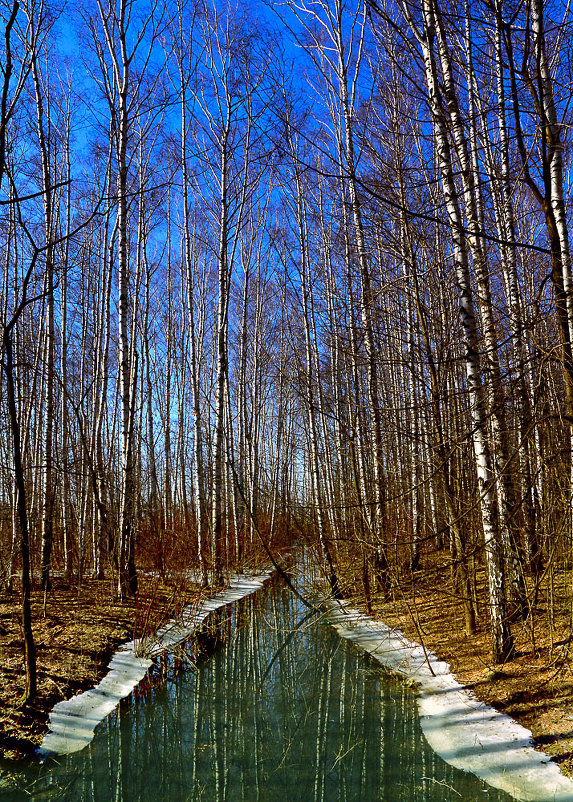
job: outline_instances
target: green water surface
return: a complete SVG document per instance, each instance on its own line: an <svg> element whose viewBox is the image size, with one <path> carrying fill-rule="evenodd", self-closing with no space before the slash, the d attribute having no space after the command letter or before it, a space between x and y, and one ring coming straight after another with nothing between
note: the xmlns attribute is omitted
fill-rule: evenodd
<svg viewBox="0 0 573 802"><path fill-rule="evenodd" d="M101 725L92 744L78 754L27 767L9 780L10 790L0 790L0 800L72 800L82 802L371 802L378 799L387 802L501 802L512 798L445 764L428 746L421 732L414 693L363 653L340 638L315 614L310 614L290 592L275 585L239 603L219 617L215 631L222 640L212 656L199 659L196 666L174 673L169 663L166 678L142 688ZM197 647L188 653L197 661Z"/></svg>

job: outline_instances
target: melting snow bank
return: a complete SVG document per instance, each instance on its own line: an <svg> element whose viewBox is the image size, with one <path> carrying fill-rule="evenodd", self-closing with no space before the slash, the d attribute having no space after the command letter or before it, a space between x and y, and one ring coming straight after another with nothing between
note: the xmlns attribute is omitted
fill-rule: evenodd
<svg viewBox="0 0 573 802"><path fill-rule="evenodd" d="M341 635L372 655L381 664L417 683L420 691L418 702L422 729L429 744L446 762L460 769L471 772L489 784L506 792L518 799L533 802L573 802L573 781L564 776L548 756L532 748L531 733L508 716L481 702L457 682L448 665L417 644L407 640L403 634L350 608L330 599L326 603L328 620Z"/></svg>
<svg viewBox="0 0 573 802"><path fill-rule="evenodd" d="M260 574L249 576L235 576L228 587L215 596L204 600L197 605L191 604L184 609L183 614L160 629L154 636L143 641L131 641L121 645L110 661L107 674L96 687L72 698L56 703L49 717L49 729L37 753L43 757L53 754L67 754L81 750L92 741L96 726L111 713L122 699L130 694L144 677L152 663L152 659L190 637L202 625L209 614L218 609L243 598L260 589L273 572L269 570Z"/></svg>

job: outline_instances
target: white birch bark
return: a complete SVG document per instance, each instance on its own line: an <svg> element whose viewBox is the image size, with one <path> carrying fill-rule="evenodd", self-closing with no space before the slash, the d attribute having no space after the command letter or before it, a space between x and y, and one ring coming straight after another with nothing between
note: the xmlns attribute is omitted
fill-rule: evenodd
<svg viewBox="0 0 573 802"><path fill-rule="evenodd" d="M480 349L466 241L458 194L455 183L448 128L440 93L434 52L436 33L433 0L423 0L422 6L424 25L423 31L418 31L411 17L410 22L421 46L425 68L426 82L433 123L437 158L440 170L444 200L452 229L455 274L460 298L460 310L464 334L466 376L470 396L473 431L472 435L476 464L488 576L490 618L492 639L492 656L495 661L503 661L513 646L507 620L503 550L499 523L492 463L487 441L487 417L480 363Z"/></svg>

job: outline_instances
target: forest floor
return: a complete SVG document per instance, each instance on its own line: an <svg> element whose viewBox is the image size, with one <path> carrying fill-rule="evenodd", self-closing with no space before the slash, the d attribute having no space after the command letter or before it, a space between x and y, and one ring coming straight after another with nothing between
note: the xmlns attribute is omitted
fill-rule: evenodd
<svg viewBox="0 0 573 802"><path fill-rule="evenodd" d="M38 694L33 704L23 705L19 703L24 691L22 640L18 596L0 595L0 758L15 759L31 755L40 743L47 728L48 715L54 704L94 686L103 676L113 653L120 643L155 632L163 623L175 616L188 604L199 601L200 589L174 577L166 584L154 578L140 574L137 598L121 603L117 600L111 580L83 580L78 588L57 577L48 596L44 615L43 594L38 589L32 592L32 610L33 630L37 648Z"/></svg>
<svg viewBox="0 0 573 802"><path fill-rule="evenodd" d="M407 581L402 580L389 599L373 596L372 617L403 632L410 640L421 643L441 659L447 661L456 678L480 699L509 715L532 732L535 746L551 756L566 776L573 777L573 652L571 572L559 572L546 579L527 619L511 624L516 649L502 666L492 666L485 603L485 576L483 570L479 571L477 585L481 614L476 635L470 638L465 635L462 604L447 590L450 585L447 555L442 559L437 559L430 571L426 565L423 573L418 571ZM348 593L344 594L355 607L367 612L364 599ZM353 577L351 586L357 587L358 577Z"/></svg>

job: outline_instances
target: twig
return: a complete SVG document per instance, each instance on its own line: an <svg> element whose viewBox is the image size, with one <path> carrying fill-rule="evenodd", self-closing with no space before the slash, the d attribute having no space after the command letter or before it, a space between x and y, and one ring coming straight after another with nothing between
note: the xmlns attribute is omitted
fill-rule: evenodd
<svg viewBox="0 0 573 802"><path fill-rule="evenodd" d="M463 795L460 793L453 787L444 781L442 781L429 777L423 776L419 779L424 780L431 781L435 783L445 787L452 791L460 797Z"/></svg>

